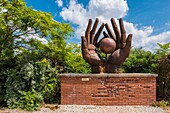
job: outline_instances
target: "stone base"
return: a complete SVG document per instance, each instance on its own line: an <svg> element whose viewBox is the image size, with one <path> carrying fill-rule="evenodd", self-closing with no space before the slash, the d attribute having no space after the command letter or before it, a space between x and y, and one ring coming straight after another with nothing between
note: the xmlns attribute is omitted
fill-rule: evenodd
<svg viewBox="0 0 170 113"><path fill-rule="evenodd" d="M156 74L152 74L130 73L124 73L120 74L61 74L61 104L64 105L68 104L71 105L150 105L154 102L156 101Z"/></svg>

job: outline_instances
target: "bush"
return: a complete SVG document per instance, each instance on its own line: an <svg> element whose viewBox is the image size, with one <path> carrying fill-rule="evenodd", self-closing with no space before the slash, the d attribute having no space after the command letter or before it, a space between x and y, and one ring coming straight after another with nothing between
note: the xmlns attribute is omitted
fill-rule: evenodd
<svg viewBox="0 0 170 113"><path fill-rule="evenodd" d="M142 50L141 48L136 48L138 49L132 49L132 50L129 56L123 64L122 67L126 73L154 73L155 71L155 69L157 65L159 57L155 54L149 51Z"/></svg>
<svg viewBox="0 0 170 113"><path fill-rule="evenodd" d="M161 59L158 66L157 65L157 69L156 73L158 73L157 84L157 96L158 100L162 100L162 99L170 101L170 54L168 55L167 55Z"/></svg>
<svg viewBox="0 0 170 113"><path fill-rule="evenodd" d="M4 96L4 100L0 100L3 101L4 101L9 108L20 108L28 110L34 110L38 108L43 101L48 102L55 101L50 99L54 99L54 97L57 93L58 92L59 94L59 82L57 78L57 73L56 69L51 67L51 65L48 60L44 59L42 61L32 62L25 62L25 59L23 62L21 61L17 63L13 69L11 69L7 70L5 74L6 77L4 87L3 92L5 92L3 96ZM60 101L59 97L56 101Z"/></svg>
<svg viewBox="0 0 170 113"><path fill-rule="evenodd" d="M41 93L34 90L32 91L17 91L19 92L19 96L18 101L13 102L14 100L9 99L7 104L9 107L10 108L19 108L31 111L35 110L39 108L43 100L43 97Z"/></svg>

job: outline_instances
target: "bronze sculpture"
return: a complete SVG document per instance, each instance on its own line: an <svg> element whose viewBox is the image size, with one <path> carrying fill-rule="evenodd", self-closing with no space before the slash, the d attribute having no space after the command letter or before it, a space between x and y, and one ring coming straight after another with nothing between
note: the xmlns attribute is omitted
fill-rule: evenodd
<svg viewBox="0 0 170 113"><path fill-rule="evenodd" d="M81 37L82 41L82 53L83 57L87 63L88 62L91 66L92 70L92 73L114 73L116 69L122 65L125 60L129 55L131 47L132 35L133 34L129 34L126 39L126 32L124 28L123 21L122 19L119 19L120 28L120 32L114 19L114 18L111 19L111 23L116 37L115 39L114 35L109 26L106 22L106 24L103 23L98 30L96 34L95 33L99 21L100 20L96 19L92 29L91 31L92 21L93 20L89 19L88 25L85 32L85 36L83 36ZM106 29L108 33L108 35L104 30L103 34L104 36L99 42L98 40L101 33L104 27L104 25ZM100 52L101 51L107 55L107 54L111 54L105 59L103 58Z"/></svg>

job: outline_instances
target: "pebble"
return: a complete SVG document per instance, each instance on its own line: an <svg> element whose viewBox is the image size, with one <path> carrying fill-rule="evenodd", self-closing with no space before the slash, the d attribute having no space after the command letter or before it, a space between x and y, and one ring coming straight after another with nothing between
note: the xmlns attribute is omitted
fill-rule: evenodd
<svg viewBox="0 0 170 113"><path fill-rule="evenodd" d="M55 109L45 108L43 107L36 111L31 111L33 112L21 110L15 109L3 109L5 110L0 109L0 113L165 113L165 112L162 108L149 106L101 106L85 105L57 105L59 106Z"/></svg>

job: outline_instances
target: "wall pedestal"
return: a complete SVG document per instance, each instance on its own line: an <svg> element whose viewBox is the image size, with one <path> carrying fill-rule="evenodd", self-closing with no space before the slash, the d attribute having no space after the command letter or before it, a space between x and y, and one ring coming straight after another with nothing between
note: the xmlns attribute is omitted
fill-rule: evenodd
<svg viewBox="0 0 170 113"><path fill-rule="evenodd" d="M154 102L156 101L156 79L157 75L155 74L132 73L123 73L121 74L61 74L61 104L64 105L68 104L71 105L150 105Z"/></svg>

